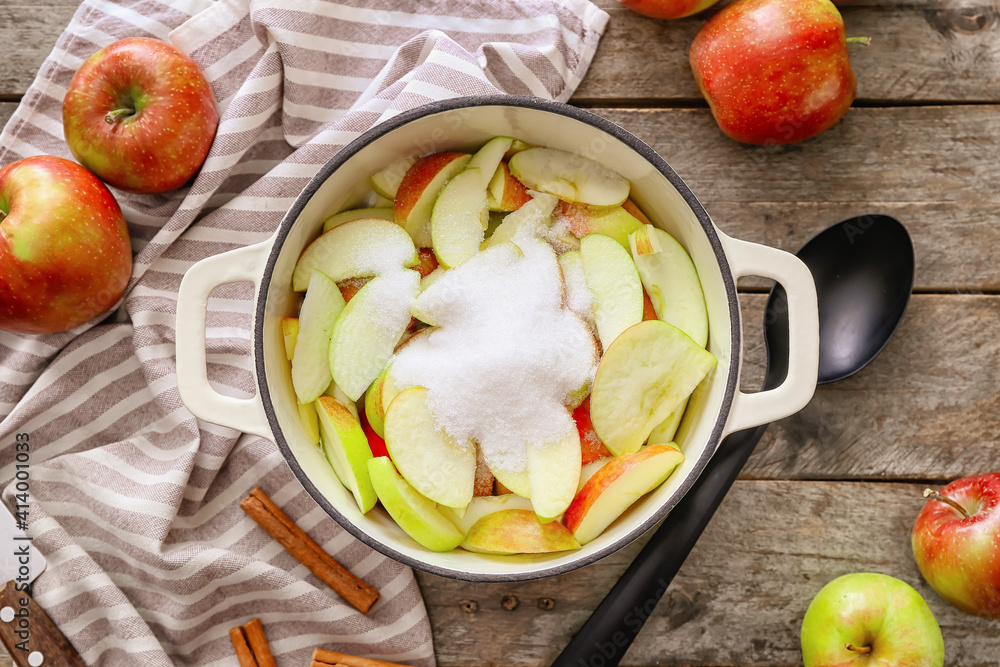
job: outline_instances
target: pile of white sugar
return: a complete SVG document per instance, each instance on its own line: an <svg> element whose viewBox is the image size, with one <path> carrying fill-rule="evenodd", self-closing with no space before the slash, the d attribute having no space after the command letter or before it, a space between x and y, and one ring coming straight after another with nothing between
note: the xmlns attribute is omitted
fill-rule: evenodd
<svg viewBox="0 0 1000 667"><path fill-rule="evenodd" d="M448 271L419 296L412 311L438 327L419 334L400 349L392 362L391 373L397 387L423 386L429 390L429 406L439 427L458 441L475 440L491 470L523 471L526 466L526 443L549 443L567 436L576 427L566 403L576 404L589 390L598 363L596 343L587 325L563 303L563 283L555 254L549 245L526 230L517 234L513 243L502 243L482 251L458 267Z"/></svg>

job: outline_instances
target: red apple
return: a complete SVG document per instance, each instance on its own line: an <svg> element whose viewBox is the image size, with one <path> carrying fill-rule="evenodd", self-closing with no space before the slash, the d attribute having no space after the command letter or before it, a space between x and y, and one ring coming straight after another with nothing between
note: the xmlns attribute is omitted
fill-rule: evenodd
<svg viewBox="0 0 1000 667"><path fill-rule="evenodd" d="M131 38L116 42L98 51L84 62L71 81L63 105L63 121L66 140L75 158L108 184L126 191L140 193L161 193L181 187L192 178L204 162L214 137L219 119L214 94L198 65L189 57L167 42L149 38Z"/></svg>
<svg viewBox="0 0 1000 667"><path fill-rule="evenodd" d="M735 140L752 144L788 144L815 136L837 122L852 104L856 90L856 79L848 60L847 41L867 41L863 38L847 39L841 14L830 0L738 0L711 18L696 36L690 51L690 63L699 87L722 131Z"/></svg>
<svg viewBox="0 0 1000 667"><path fill-rule="evenodd" d="M927 489L924 495L930 499L918 516L912 530L912 546L916 562L923 576L935 591L960 610L974 615L1000 619L1000 473L989 473L980 476L963 478L949 484L939 494Z"/></svg>
<svg viewBox="0 0 1000 667"><path fill-rule="evenodd" d="M702 11L715 4L720 0L617 0L623 5L636 12L653 18L674 19L689 16Z"/></svg>
<svg viewBox="0 0 1000 667"><path fill-rule="evenodd" d="M574 410L572 415L580 435L582 463L583 466L600 459L612 456L604 444L597 435L593 427L590 415L590 399L589 394L580 405Z"/></svg>
<svg viewBox="0 0 1000 667"><path fill-rule="evenodd" d="M89 321L114 306L123 294L131 273L132 259L128 230L119 206L107 187L92 174L76 163L55 156L34 156L12 163L0 169L0 328L21 333L50 333L68 330Z"/></svg>

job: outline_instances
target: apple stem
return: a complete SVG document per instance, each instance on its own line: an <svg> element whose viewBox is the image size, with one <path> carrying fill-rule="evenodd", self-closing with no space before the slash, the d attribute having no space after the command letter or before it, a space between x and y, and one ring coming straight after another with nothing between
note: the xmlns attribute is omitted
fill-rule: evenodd
<svg viewBox="0 0 1000 667"><path fill-rule="evenodd" d="M131 115L135 113L135 109L131 108L119 108L107 112L104 118L105 122L112 125L116 123L125 116Z"/></svg>
<svg viewBox="0 0 1000 667"><path fill-rule="evenodd" d="M960 513L965 518L969 518L971 515L964 507L955 501L928 488L924 490L923 497L927 498L948 504Z"/></svg>
<svg viewBox="0 0 1000 667"><path fill-rule="evenodd" d="M865 35L860 37L850 37L846 38L846 43L851 44L860 44L864 46L870 45L871 39Z"/></svg>
<svg viewBox="0 0 1000 667"><path fill-rule="evenodd" d="M848 643L844 646L847 650L863 654L871 653L872 647L870 646L866 646L856 647L850 643Z"/></svg>

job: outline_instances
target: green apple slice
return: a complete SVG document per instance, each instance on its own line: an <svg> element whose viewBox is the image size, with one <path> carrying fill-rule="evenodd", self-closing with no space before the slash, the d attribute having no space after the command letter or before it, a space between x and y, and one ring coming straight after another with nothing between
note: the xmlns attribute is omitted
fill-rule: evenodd
<svg viewBox="0 0 1000 667"><path fill-rule="evenodd" d="M595 375L590 405L592 425L598 436L612 454L617 455L638 450L654 428L665 420L695 389L717 363L716 358L676 327L658 320L648 320L632 326L620 335L605 351Z"/></svg>
<svg viewBox="0 0 1000 667"><path fill-rule="evenodd" d="M400 393L393 399L385 416L384 430L387 449L398 470L412 487L429 499L447 507L458 508L467 506L473 497L476 466L476 450L473 442L460 442L452 438L437 426L427 403L429 391L422 387L412 387Z"/></svg>
<svg viewBox="0 0 1000 667"><path fill-rule="evenodd" d="M377 277L367 283L346 305L334 325L329 347L329 371L351 401L357 401L388 364L396 346L410 322L410 308L419 291L420 277L416 271L402 270Z"/></svg>
<svg viewBox="0 0 1000 667"><path fill-rule="evenodd" d="M326 232L333 228L350 221L368 218L385 220L390 222L394 221L394 214L393 209L390 205L389 207L375 207L354 209L341 212L330 216L324 221L323 232Z"/></svg>
<svg viewBox="0 0 1000 667"><path fill-rule="evenodd" d="M562 272L565 288L565 305L580 317L592 331L596 331L596 325L593 309L593 299L586 281L582 256L579 251L571 251L559 255L558 260Z"/></svg>
<svg viewBox="0 0 1000 667"><path fill-rule="evenodd" d="M466 534L475 523L487 515L504 510L515 509L526 510L534 514L531 501L515 494L511 493L497 496L486 496L474 497L468 506L461 510L447 508L448 516L460 531Z"/></svg>
<svg viewBox="0 0 1000 667"><path fill-rule="evenodd" d="M655 427L650 434L646 444L652 445L657 444L672 444L687 406L688 399L684 399L678 407L660 424Z"/></svg>
<svg viewBox="0 0 1000 667"><path fill-rule="evenodd" d="M481 172L474 168L467 168L449 181L443 188L434 205L430 224L432 246L440 264L446 268L455 267L475 255L484 239L489 216L485 187L482 183Z"/></svg>
<svg viewBox="0 0 1000 667"><path fill-rule="evenodd" d="M365 218L342 224L321 235L307 247L299 259L293 273L293 289L299 292L307 288L311 272L315 269L322 271L335 282L355 277L376 276L386 272L416 265L419 261L416 249L410 236L395 223L384 220Z"/></svg>
<svg viewBox="0 0 1000 667"><path fill-rule="evenodd" d="M370 183L372 187L379 196L392 200L395 198L400 184L407 170L416 162L416 158L412 157L406 157L395 161L386 167L373 173L370 177Z"/></svg>
<svg viewBox="0 0 1000 667"><path fill-rule="evenodd" d="M629 236L629 246L642 283L649 296L658 318L681 329L703 348L708 340L708 319L706 303L698 275L692 260L681 244L668 233L651 225L645 225Z"/></svg>
<svg viewBox="0 0 1000 667"><path fill-rule="evenodd" d="M329 363L323 363L327 359L333 328L345 305L343 297L335 282L320 271L313 269L299 315L299 330L291 363L292 384L299 403L309 404L316 400L326 389L332 379Z"/></svg>
<svg viewBox="0 0 1000 667"><path fill-rule="evenodd" d="M553 222L555 226L568 228L568 236L582 238L590 234L603 234L612 238L622 245L624 249L629 250L629 235L643 227L643 223L621 206L599 207L563 203L555 212Z"/></svg>
<svg viewBox="0 0 1000 667"><path fill-rule="evenodd" d="M376 457L368 461L368 472L373 486L385 509L401 529L417 542L426 548L438 552L449 551L457 547L464 540L464 535L438 508L434 502L422 496L407 483L397 472L391 460L387 457Z"/></svg>
<svg viewBox="0 0 1000 667"><path fill-rule="evenodd" d="M404 179L397 197L394 210L396 222L402 225L418 247L432 247L431 228L431 218L433 207L444 186L467 166L472 155L449 152L425 157L413 165L409 179Z"/></svg>
<svg viewBox="0 0 1000 667"><path fill-rule="evenodd" d="M513 493L527 500L531 495L531 486L527 466L514 467L511 462L507 461L503 458L492 456L493 448L483 448L481 450L487 465L497 481Z"/></svg>
<svg viewBox="0 0 1000 667"><path fill-rule="evenodd" d="M472 526L461 545L464 550L480 553L513 554L522 553L547 553L577 549L581 546L579 542L567 528L560 523L540 521L533 511L521 509L506 509L489 514L478 521Z"/></svg>
<svg viewBox="0 0 1000 667"><path fill-rule="evenodd" d="M518 231L523 228L530 229L548 227L552 213L558 202L557 197L544 193L537 193L535 197L517 210L507 215L494 231L488 242L488 248L504 243L512 242Z"/></svg>
<svg viewBox="0 0 1000 667"><path fill-rule="evenodd" d="M286 358L288 361L292 361L293 357L299 329L299 323L298 318L290 317L283 317L281 320L281 327Z"/></svg>
<svg viewBox="0 0 1000 667"><path fill-rule="evenodd" d="M368 473L367 463L373 456L359 421L346 407L330 396L322 396L315 402L321 435L322 446L327 459L342 483L353 494L362 513L369 511L375 505L377 498Z"/></svg>
<svg viewBox="0 0 1000 667"><path fill-rule="evenodd" d="M526 447L528 476L530 488L530 497L534 510L542 522L552 521L566 510L576 494L581 471L581 448L578 429L572 424L565 437L553 442L537 443L528 443Z"/></svg>
<svg viewBox="0 0 1000 667"><path fill-rule="evenodd" d="M510 147L502 158L509 161L510 158L517 153L533 147L533 146L519 139L514 139Z"/></svg>
<svg viewBox="0 0 1000 667"><path fill-rule="evenodd" d="M530 189L547 192L565 200L599 206L613 206L622 204L629 196L630 184L626 179L617 173L590 159L577 154L550 148L531 148L519 152L512 156L508 164L512 174Z"/></svg>
<svg viewBox="0 0 1000 667"><path fill-rule="evenodd" d="M317 411L315 405L311 404L306 405L297 402L297 407L304 431L312 443L316 445L320 445L320 435Z"/></svg>
<svg viewBox="0 0 1000 667"><path fill-rule="evenodd" d="M373 431L379 436L384 438L384 412L382 406L382 398L385 379L391 367L390 363L368 388L365 393L364 407L366 418Z"/></svg>
<svg viewBox="0 0 1000 667"><path fill-rule="evenodd" d="M676 447L664 445L653 445L634 453L624 454L611 459L591 476L573 500L564 517L565 525L582 545L596 538L616 519L641 497L662 484L685 458Z"/></svg>
<svg viewBox="0 0 1000 667"><path fill-rule="evenodd" d="M635 264L625 249L610 237L599 234L591 234L581 240L581 255L587 284L592 296L595 323L601 344L606 350L623 331L642 321L643 301L642 286Z"/></svg>
<svg viewBox="0 0 1000 667"><path fill-rule="evenodd" d="M499 136L492 139L482 146L472 157L468 163L467 169L478 169L481 188L485 192L493 176L496 172L505 154L511 147L514 140L510 137Z"/></svg>

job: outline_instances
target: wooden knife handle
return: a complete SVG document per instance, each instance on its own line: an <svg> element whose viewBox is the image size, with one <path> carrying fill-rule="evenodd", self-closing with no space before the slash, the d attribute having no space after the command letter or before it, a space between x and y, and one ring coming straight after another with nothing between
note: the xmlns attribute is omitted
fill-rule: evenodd
<svg viewBox="0 0 1000 667"><path fill-rule="evenodd" d="M87 667L85 663L55 624L27 592L16 590L15 581L8 581L0 593L0 639L17 667ZM36 652L40 655L31 658ZM38 662L40 656L42 661Z"/></svg>

